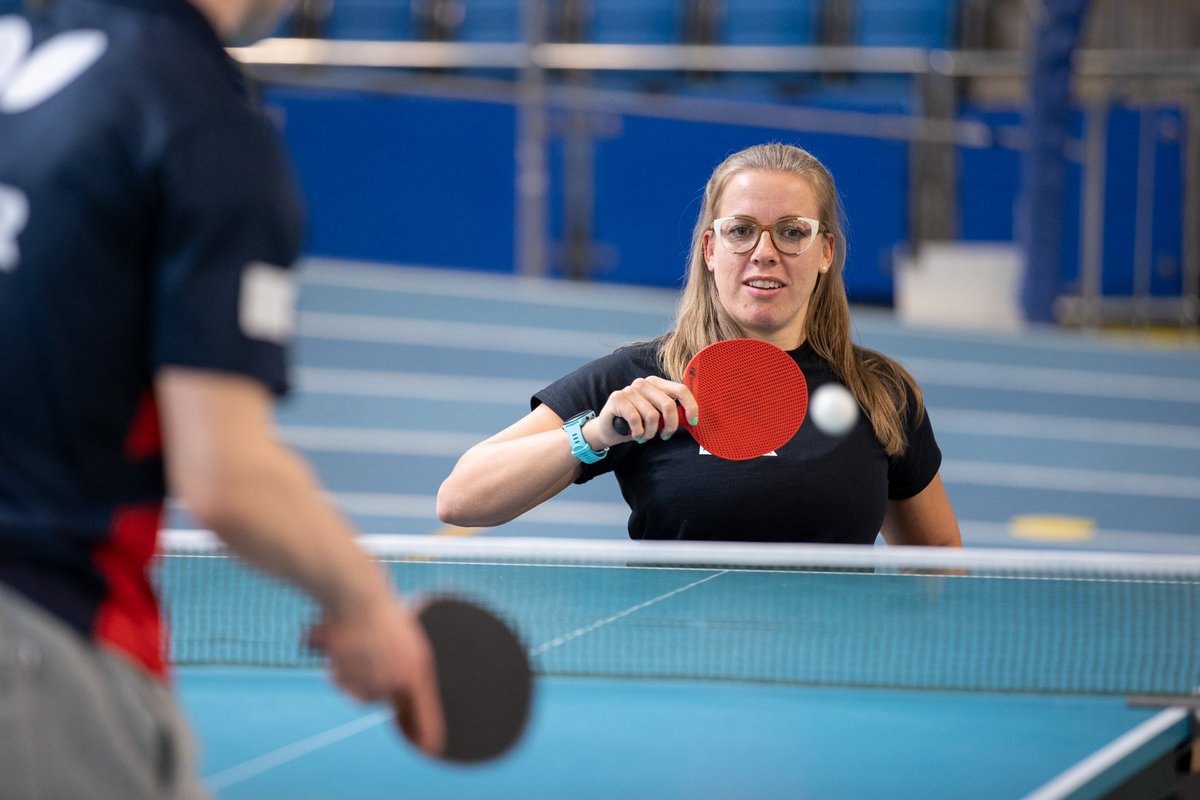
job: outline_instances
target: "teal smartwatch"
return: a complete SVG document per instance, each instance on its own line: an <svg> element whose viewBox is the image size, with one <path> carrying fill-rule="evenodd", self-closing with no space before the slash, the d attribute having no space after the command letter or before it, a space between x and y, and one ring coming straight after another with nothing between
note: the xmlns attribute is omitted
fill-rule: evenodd
<svg viewBox="0 0 1200 800"><path fill-rule="evenodd" d="M608 450L597 451L593 450L583 435L582 429L585 424L596 416L594 410L587 410L573 417L563 424L562 428L568 435L571 447L571 454L585 464L594 463L602 459L608 454Z"/></svg>

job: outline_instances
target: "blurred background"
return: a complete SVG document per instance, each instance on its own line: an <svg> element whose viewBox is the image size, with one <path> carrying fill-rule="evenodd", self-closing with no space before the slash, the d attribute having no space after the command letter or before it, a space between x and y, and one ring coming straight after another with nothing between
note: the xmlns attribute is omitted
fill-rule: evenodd
<svg viewBox="0 0 1200 800"><path fill-rule="evenodd" d="M932 314L910 297L905 271L919 279L918 295L951 264L946 292L965 269L993 292L991 318L998 324L1021 318L1070 324L1196 324L1200 289L1200 187L1186 176L1200 176L1200 4L1191 0L440 0L303 0L275 42L236 52L260 83L296 161L312 214L310 254L651 286L678 286L700 191L711 168L733 149L770 139L799 143L824 161L839 182L849 223L848 287L852 302L898 306L904 313ZM429 235L429 226L457 219L488 228L486 242L472 236ZM1003 295L1029 266L1041 277L1014 301Z"/></svg>
<svg viewBox="0 0 1200 800"><path fill-rule="evenodd" d="M310 216L295 359L295 392L278 410L281 434L309 458L342 508L365 533L481 534L440 524L434 511L437 488L464 450L527 413L532 392L619 344L658 335L670 325L704 182L727 153L770 139L799 144L825 162L838 182L848 220L846 283L854 307L855 339L899 359L920 381L944 457L942 472L968 544L1198 552L1200 542L1200 1L1184 0L304 0L272 39L230 52L244 65L294 159ZM488 534L624 538L628 511L614 480L576 487ZM170 526L191 527L185 508L173 509Z"/></svg>
<svg viewBox="0 0 1200 800"><path fill-rule="evenodd" d="M700 189L711 168L731 151L769 138L798 143L825 161L839 182L849 222L848 287L852 302L895 306L905 313L931 313L910 293L905 274L926 280L918 288L966 289L942 278L964 270L1004 294L991 321L1195 325L1200 314L1200 187L1186 176L1200 174L1200 3L1190 0L313 0L301 0L273 40L233 51L259 85L296 162L311 213L310 255L661 287L678 285ZM487 238L430 234L429 225L459 219L487 225ZM47 1L0 0L0 13Z"/></svg>

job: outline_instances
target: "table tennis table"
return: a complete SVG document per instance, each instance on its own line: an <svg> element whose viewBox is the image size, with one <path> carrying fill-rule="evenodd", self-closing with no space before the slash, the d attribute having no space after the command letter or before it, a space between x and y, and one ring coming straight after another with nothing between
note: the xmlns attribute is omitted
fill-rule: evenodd
<svg viewBox="0 0 1200 800"><path fill-rule="evenodd" d="M202 742L203 773L220 800L240 798L508 797L887 798L1156 797L1187 778L1195 729L1190 704L1200 683L1200 565L1186 559L1018 552L946 553L917 548L814 548L583 542L468 541L413 537L402 554L385 557L400 586L415 593L463 592L508 617L526 641L539 676L530 728L517 749L494 763L469 767L445 766L418 754L395 733L388 710L354 703L339 694L299 643L306 614L284 586L269 590L274 599L258 603L260 577L219 559L164 559L163 586L172 619L179 694Z"/></svg>

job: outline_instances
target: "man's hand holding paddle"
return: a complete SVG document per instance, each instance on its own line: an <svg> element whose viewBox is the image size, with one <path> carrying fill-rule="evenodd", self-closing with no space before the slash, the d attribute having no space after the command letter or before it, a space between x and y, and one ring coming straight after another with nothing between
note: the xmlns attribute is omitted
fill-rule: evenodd
<svg viewBox="0 0 1200 800"><path fill-rule="evenodd" d="M533 693L533 675L524 645L505 622L480 605L443 595L423 602L415 614L396 600L387 599L356 615L329 614L310 632L310 644L328 654L334 679L345 691L362 700L387 700L396 712L396 725L406 738L428 755L451 762L472 763L498 758L515 746L526 728Z"/></svg>
<svg viewBox="0 0 1200 800"><path fill-rule="evenodd" d="M357 609L327 611L323 619L310 631L310 645L328 656L330 672L336 684L350 695L362 701L390 700L398 694L408 698L412 723L411 741L424 753L437 757L445 751L446 724L438 693L433 649L414 612L402 605L398 598L383 599L372 598Z"/></svg>

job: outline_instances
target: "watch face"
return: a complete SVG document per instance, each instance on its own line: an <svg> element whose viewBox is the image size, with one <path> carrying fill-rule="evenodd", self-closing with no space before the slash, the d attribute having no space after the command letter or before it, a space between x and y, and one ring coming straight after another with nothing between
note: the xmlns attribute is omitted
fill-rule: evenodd
<svg viewBox="0 0 1200 800"><path fill-rule="evenodd" d="M564 425L571 425L580 422L585 422L595 416L594 412L590 410L586 410L574 416L565 422Z"/></svg>

